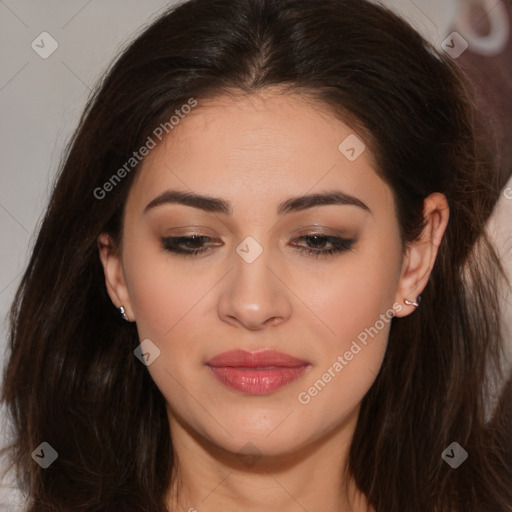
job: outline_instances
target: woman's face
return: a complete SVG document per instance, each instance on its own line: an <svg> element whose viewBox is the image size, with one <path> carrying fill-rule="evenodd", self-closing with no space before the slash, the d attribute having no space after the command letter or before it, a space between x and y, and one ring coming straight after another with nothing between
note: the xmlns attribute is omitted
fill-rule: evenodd
<svg viewBox="0 0 512 512"><path fill-rule="evenodd" d="M268 93L199 103L146 158L136 175L126 205L117 294L131 319L136 321L140 340L149 339L161 352L147 368L167 401L171 426L179 425L218 446L237 453L249 442L266 455L289 453L355 421L361 401L375 379L383 359L394 304L404 299L397 294L402 268L402 252L391 190L376 173L371 153L361 146L361 138L326 110L300 97ZM213 370L212 357L235 349L249 352L278 351L300 360L291 362L273 357L252 364L228 357ZM208 197L185 205L172 199L171 192ZM202 238L187 242L180 238L194 236ZM196 256L192 252L198 249L205 251Z"/></svg>

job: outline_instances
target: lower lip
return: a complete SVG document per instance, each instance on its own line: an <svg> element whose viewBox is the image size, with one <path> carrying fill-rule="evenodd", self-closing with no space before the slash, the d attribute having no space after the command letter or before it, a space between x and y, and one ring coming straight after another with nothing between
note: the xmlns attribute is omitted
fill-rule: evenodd
<svg viewBox="0 0 512 512"><path fill-rule="evenodd" d="M271 369L238 368L234 367L209 367L217 379L229 388L248 394L257 395L261 395L270 393L296 380L305 372L309 365L303 365L296 367L278 367Z"/></svg>

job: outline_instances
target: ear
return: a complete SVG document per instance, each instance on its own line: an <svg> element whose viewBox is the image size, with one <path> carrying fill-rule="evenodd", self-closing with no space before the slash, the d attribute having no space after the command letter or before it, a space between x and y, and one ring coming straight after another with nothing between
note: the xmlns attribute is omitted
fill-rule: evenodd
<svg viewBox="0 0 512 512"><path fill-rule="evenodd" d="M415 310L415 306L404 304L404 298L414 302L426 286L435 262L440 244L442 240L449 218L449 207L445 196L440 193L433 193L424 200L423 216L425 220L424 228L419 239L411 243L407 248L404 256L400 278L395 301L402 305L402 310L396 311L395 316L400 317L406 316Z"/></svg>
<svg viewBox="0 0 512 512"><path fill-rule="evenodd" d="M135 320L131 306L128 290L126 285L120 251L116 244L110 235L103 233L98 236L97 241L100 259L104 269L106 289L114 305L118 310L120 306L124 307L126 315L131 322Z"/></svg>

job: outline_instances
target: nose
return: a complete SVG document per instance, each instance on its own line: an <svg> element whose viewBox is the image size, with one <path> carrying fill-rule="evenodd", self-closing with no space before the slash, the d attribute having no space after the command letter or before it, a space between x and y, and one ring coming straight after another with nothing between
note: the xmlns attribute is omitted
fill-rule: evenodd
<svg viewBox="0 0 512 512"><path fill-rule="evenodd" d="M286 285L286 277L276 264L272 265L270 251L264 250L256 260L249 263L236 254L234 256L234 268L226 277L218 302L218 314L221 320L235 326L251 330L260 330L268 326L277 326L287 321L291 317L292 307L290 297L292 293Z"/></svg>

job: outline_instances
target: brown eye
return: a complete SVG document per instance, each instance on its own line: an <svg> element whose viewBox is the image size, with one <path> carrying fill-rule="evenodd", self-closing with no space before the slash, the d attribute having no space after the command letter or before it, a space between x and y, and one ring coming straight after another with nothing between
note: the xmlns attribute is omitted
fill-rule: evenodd
<svg viewBox="0 0 512 512"><path fill-rule="evenodd" d="M312 234L308 235L303 235L295 240L303 240L307 242L309 246L307 247L293 243L292 245L296 247L299 251L315 257L333 255L339 253L345 252L350 250L355 242L355 240L347 239L319 234ZM327 244L329 248L325 248Z"/></svg>
<svg viewBox="0 0 512 512"><path fill-rule="evenodd" d="M197 256L211 250L211 247L203 247L204 244L212 240L212 237L201 235L191 235L193 236L171 237L162 237L162 245L165 250L170 252L187 256ZM216 245L221 245L217 243Z"/></svg>

